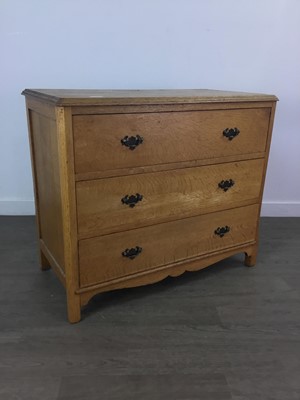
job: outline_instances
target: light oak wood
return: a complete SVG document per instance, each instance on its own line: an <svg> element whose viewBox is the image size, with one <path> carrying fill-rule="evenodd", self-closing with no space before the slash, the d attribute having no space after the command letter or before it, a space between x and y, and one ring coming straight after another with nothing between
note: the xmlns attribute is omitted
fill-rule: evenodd
<svg viewBox="0 0 300 400"><path fill-rule="evenodd" d="M38 218L39 236L43 241L49 252L64 271L64 248L62 240L63 233L62 216L61 183L59 171L58 150L58 141L55 120L49 118L48 116L40 114L36 111L29 109L28 111L32 153L32 160L34 167L34 179L36 206ZM41 254L41 265L42 269L48 269L49 265L49 259L43 254Z"/></svg>
<svg viewBox="0 0 300 400"><path fill-rule="evenodd" d="M266 153L264 161L264 167L263 171L262 182L260 190L259 203L259 215L260 215L262 203L264 185L267 171L267 167L270 149L271 144L271 140L273 127L276 108L276 102L274 102L271 110L270 121L268 129L268 135L266 147ZM251 252L247 253L245 259L245 265L250 267L255 266L257 258L258 249L259 231L259 224L260 220L258 217L256 228L256 245L253 247Z"/></svg>
<svg viewBox="0 0 300 400"><path fill-rule="evenodd" d="M272 109L273 101L261 101L249 102L244 98L244 102L219 102L189 103L185 102L185 103L176 102L169 104L137 104L129 105L131 104L112 105L100 104L96 106L88 104L79 106L71 106L73 116L74 115L79 115L118 114L149 113L195 111L221 110L234 109L270 108Z"/></svg>
<svg viewBox="0 0 300 400"><path fill-rule="evenodd" d="M195 257L212 252L234 246L238 246L255 240L256 226L258 215L258 205L249 206L180 220L171 222L109 235L79 241L79 255L80 283L81 287L117 278L171 263ZM122 256L122 252L128 248L133 248L137 246L142 247L142 252L133 260ZM216 228L228 226L231 230L222 237L218 236L215 232Z"/></svg>
<svg viewBox="0 0 300 400"><path fill-rule="evenodd" d="M147 165L186 161L198 159L206 159L243 154L248 154L251 159L251 153L263 152L265 150L270 113L270 109L252 109L197 112L137 114L73 116L75 159L75 173L81 173L118 168L129 168ZM133 150L121 144L121 139L127 136L135 136L140 135L145 141ZM240 134L232 140L228 140L223 134L224 129L236 127L240 130Z"/></svg>
<svg viewBox="0 0 300 400"><path fill-rule="evenodd" d="M56 119L56 110L55 105L42 102L38 99L30 97L26 97L26 104L27 110L34 110L34 112L39 114L55 121ZM29 125L29 129L30 131L30 127Z"/></svg>
<svg viewBox="0 0 300 400"><path fill-rule="evenodd" d="M31 119L31 112L33 109L31 106L32 103L30 98L26 98L26 112L28 132L29 143L30 147L30 151L32 170L32 174L34 194L35 203L36 219L36 223L39 240L41 237L41 229L39 213L38 190L37 174L36 167L34 150L33 135ZM50 264L48 260L40 248L39 249L39 254L40 266L41 270L47 270L51 268ZM46 108L53 108L47 104L42 105Z"/></svg>
<svg viewBox="0 0 300 400"><path fill-rule="evenodd" d="M76 186L78 218L78 230L80 239L134 228L219 210L232 208L247 204L256 203L259 197L264 163L264 159L259 159L232 163L214 165L148 174L134 175L123 177L78 182ZM121 199L128 195L134 195L138 193L144 197L133 207L122 203ZM234 185L226 191L217 186L221 181L233 179Z"/></svg>
<svg viewBox="0 0 300 400"><path fill-rule="evenodd" d="M63 285L66 286L66 279L65 272L50 252L48 248L44 242L42 238L39 241L40 250L42 257L45 261L47 268L42 268L42 270L50 269L50 267L51 267Z"/></svg>
<svg viewBox="0 0 300 400"><path fill-rule="evenodd" d="M252 93L201 89L157 90L100 90L90 89L86 90L70 89L24 89L23 94L29 96L36 97L42 101L53 103L58 106L95 105L101 105L105 104L109 105L132 104L161 104L184 103L201 103L224 102L267 101L276 101L277 97L273 95Z"/></svg>
<svg viewBox="0 0 300 400"><path fill-rule="evenodd" d="M64 260L65 266L68 313L68 318L70 322L77 322L81 319L80 299L76 292L79 286L78 271L78 258L77 235L76 206L74 170L73 149L72 122L71 112L70 108L64 107L57 107L56 112L57 129L59 141L58 145L59 149L59 162L61 185L62 213L64 252L65 256Z"/></svg>
<svg viewBox="0 0 300 400"><path fill-rule="evenodd" d="M103 91L39 90L25 89L26 100L42 270L52 268L66 289L69 322L78 322L81 317L81 308L96 294L104 291L152 283L169 276L177 276L186 271L200 269L238 252L245 252L245 265L254 266L257 254L259 217L277 97L270 95L199 90L163 91ZM121 145L122 136L141 134L145 141L133 151ZM133 209L121 203L121 197L141 192L143 199ZM140 245L142 251L135 259L128 259L122 255L123 250ZM230 141L223 136L223 129L237 127L241 133ZM218 182L232 178L236 184L225 193L218 187ZM216 228L228 225L231 229L222 238L215 234Z"/></svg>
<svg viewBox="0 0 300 400"><path fill-rule="evenodd" d="M224 164L237 161L249 160L249 154L242 155L238 155L221 157L209 159L199 160L193 160L189 161L155 165L147 166L141 166L128 169L117 169L101 171L89 172L75 175L75 179L77 182L84 181L94 180L102 178L117 177L142 174L146 173L166 171L176 170L195 167L218 164ZM259 159L265 157L265 152L260 152L258 153L252 153L251 156L252 159Z"/></svg>
<svg viewBox="0 0 300 400"><path fill-rule="evenodd" d="M70 322L78 322L80 318L80 298L75 292L78 287L77 244L77 229L74 168L72 134L72 116L68 108L53 108L44 104L40 104L34 99L27 99L27 109L35 192L35 198L40 244L41 269L46 270L51 266L60 280L66 287L68 307L68 317Z"/></svg>
<svg viewBox="0 0 300 400"><path fill-rule="evenodd" d="M249 267L251 267L255 266L257 258L257 244L251 248L250 251L246 251L245 254L245 259L244 264Z"/></svg>
<svg viewBox="0 0 300 400"><path fill-rule="evenodd" d="M81 302L81 306L86 306L91 298L96 294L112 290L146 285L155 283L168 277L176 277L181 275L188 271L195 271L200 270L231 256L240 253L251 254L256 245L255 241L241 246L237 246L219 251L206 254L190 259L172 263L148 270L139 272L129 277L125 276L109 281L96 284L78 289L77 293L80 294Z"/></svg>

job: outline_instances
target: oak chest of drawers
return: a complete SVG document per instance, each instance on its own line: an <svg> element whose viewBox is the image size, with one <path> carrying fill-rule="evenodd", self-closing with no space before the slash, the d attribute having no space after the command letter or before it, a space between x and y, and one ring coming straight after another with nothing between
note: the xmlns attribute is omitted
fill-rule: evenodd
<svg viewBox="0 0 300 400"><path fill-rule="evenodd" d="M236 253L245 252L245 265L255 265L258 239L258 224L273 122L277 98L271 95L201 90L117 91L83 90L37 90L25 89L31 151L42 270L52 268L66 288L69 322L80 321L81 309L95 294L113 289L143 285L188 271L200 269Z"/></svg>

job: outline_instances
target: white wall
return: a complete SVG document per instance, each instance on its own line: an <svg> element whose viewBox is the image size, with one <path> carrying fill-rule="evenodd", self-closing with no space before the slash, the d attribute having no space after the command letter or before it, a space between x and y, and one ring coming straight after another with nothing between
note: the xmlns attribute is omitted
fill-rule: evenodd
<svg viewBox="0 0 300 400"><path fill-rule="evenodd" d="M281 99L278 105L264 198L263 215L300 215L300 163L299 159L300 141L300 0L97 0L0 0L0 82L1 87L0 108L0 214L30 214L34 212L30 162L24 102L20 93L23 88L203 88L274 93Z"/></svg>

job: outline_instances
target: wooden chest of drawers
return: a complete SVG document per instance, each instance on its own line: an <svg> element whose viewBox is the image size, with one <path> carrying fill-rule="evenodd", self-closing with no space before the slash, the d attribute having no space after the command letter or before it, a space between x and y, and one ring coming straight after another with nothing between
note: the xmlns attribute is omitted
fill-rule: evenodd
<svg viewBox="0 0 300 400"><path fill-rule="evenodd" d="M36 90L26 89L23 93L26 98L42 270L51 266L66 288L69 322L80 321L81 309L95 294L113 289L143 285L188 271L200 269L239 252L245 253L245 265L255 265L258 239L258 224L273 122L277 97L270 95L202 90L117 91L81 90Z"/></svg>

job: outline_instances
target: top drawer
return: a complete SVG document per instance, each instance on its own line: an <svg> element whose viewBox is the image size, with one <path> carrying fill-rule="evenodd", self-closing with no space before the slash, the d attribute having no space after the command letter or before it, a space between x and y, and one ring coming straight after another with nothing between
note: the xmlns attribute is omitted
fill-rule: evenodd
<svg viewBox="0 0 300 400"><path fill-rule="evenodd" d="M83 173L128 168L187 161L222 157L264 152L266 143L270 112L270 108L254 108L252 109L231 109L223 110L150 113L87 115L74 115L73 120L75 155L75 173ZM135 144L132 136L137 138L142 137L143 141L133 149L126 145ZM239 131L238 135L233 138L225 136L227 129L227 135L232 134L234 127ZM126 144L126 137L132 138L130 142Z"/></svg>

